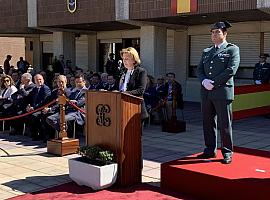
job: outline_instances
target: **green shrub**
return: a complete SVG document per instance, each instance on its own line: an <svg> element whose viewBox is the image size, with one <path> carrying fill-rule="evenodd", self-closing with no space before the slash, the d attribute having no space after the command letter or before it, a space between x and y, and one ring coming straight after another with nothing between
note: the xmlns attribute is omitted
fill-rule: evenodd
<svg viewBox="0 0 270 200"><path fill-rule="evenodd" d="M104 149L99 146L95 145L96 146L84 146L79 148L78 150L78 154L82 156L83 160L85 160L85 161L93 164L96 163L99 165L105 165L109 163L107 162L111 162L114 160L114 156L113 152Z"/></svg>

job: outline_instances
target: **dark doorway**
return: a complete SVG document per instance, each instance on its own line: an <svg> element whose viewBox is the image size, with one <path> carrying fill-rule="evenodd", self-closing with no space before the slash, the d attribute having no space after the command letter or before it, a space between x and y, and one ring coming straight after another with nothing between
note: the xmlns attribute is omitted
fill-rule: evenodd
<svg viewBox="0 0 270 200"><path fill-rule="evenodd" d="M122 38L123 48L134 47L138 52L140 55L140 38L124 38L123 40Z"/></svg>
<svg viewBox="0 0 270 200"><path fill-rule="evenodd" d="M115 55L114 59L117 61L121 60L120 52L123 48L132 47L134 47L140 54L140 38L125 38L121 40L123 41L121 42L113 43L99 43L99 64L98 71L101 72L105 72L105 65L107 61L108 57L110 53L114 53Z"/></svg>
<svg viewBox="0 0 270 200"><path fill-rule="evenodd" d="M122 58L120 56L120 51L121 51L123 47L122 48L122 43L100 43L99 47L99 66L98 71L101 72L105 72L106 70L104 68L110 53L114 53L115 55L114 59L117 61Z"/></svg>
<svg viewBox="0 0 270 200"><path fill-rule="evenodd" d="M42 69L45 70L46 70L48 65L52 65L53 61L53 53L42 53Z"/></svg>

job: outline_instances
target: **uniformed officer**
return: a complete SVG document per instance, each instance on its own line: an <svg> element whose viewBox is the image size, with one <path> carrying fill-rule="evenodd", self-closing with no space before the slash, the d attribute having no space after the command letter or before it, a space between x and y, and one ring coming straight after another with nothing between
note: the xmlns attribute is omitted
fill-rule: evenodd
<svg viewBox="0 0 270 200"><path fill-rule="evenodd" d="M259 63L256 64L254 69L253 76L254 83L258 85L261 84L269 83L270 77L270 64L266 62L267 58L268 56L269 58L269 54L262 54L258 57L260 57L260 59Z"/></svg>
<svg viewBox="0 0 270 200"><path fill-rule="evenodd" d="M230 22L224 21L226 22L216 22L211 28L211 38L214 45L203 50L201 59L197 69L198 77L201 84L201 90L203 121L203 126L205 145L206 147L203 153L197 157L205 159L216 157L217 145L217 127L220 129L222 152L224 159L221 163L228 164L232 162L233 147L232 134L232 102L234 98L234 82L233 78L239 66L240 60L239 47L226 41L227 29L231 27Z"/></svg>

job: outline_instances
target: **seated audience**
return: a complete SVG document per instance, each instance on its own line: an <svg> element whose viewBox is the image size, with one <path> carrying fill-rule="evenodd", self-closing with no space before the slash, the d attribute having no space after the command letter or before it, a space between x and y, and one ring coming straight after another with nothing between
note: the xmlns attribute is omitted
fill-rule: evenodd
<svg viewBox="0 0 270 200"><path fill-rule="evenodd" d="M76 75L75 78L76 89L70 94L69 99L70 101L82 109L85 105L85 92L87 89L85 86L85 80L83 76L84 75ZM82 113L70 105L67 105L67 107L65 110L65 118L67 125L66 127L69 127L70 122L75 120L79 125L83 125L85 122L85 114ZM59 112L56 113L47 117L46 122L56 130L59 132L60 130L60 123Z"/></svg>

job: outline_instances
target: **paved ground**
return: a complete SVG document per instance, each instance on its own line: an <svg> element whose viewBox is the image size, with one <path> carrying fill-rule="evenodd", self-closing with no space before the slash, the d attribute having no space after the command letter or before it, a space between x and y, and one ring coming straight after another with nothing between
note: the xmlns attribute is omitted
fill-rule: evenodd
<svg viewBox="0 0 270 200"><path fill-rule="evenodd" d="M4 149L9 155L8 157L1 149L0 153L0 199L6 199L15 196L44 189L70 181L68 174L68 159L76 155L72 155L63 157L56 157L46 153L46 146L40 142L33 142L29 137L23 136L11 136L5 133L0 133L0 148ZM203 147L203 141L199 103L186 103L186 107L184 113L187 124L187 131L184 133L174 134L161 132L160 126L152 125L145 128L143 132L143 156L144 160L143 177L143 181L159 186L160 178L160 163L172 160L202 151ZM234 142L236 146L252 148L270 151L270 119L262 117L255 117L243 120L235 121L233 126ZM83 144L83 137L81 141Z"/></svg>

